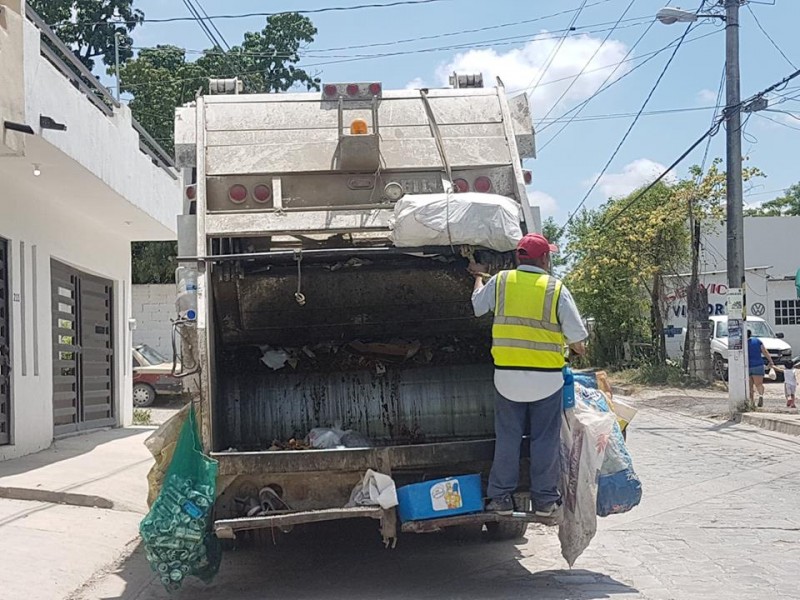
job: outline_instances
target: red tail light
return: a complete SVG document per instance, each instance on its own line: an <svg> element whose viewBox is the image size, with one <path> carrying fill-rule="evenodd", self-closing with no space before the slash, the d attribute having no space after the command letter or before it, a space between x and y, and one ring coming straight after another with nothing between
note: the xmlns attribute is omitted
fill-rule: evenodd
<svg viewBox="0 0 800 600"><path fill-rule="evenodd" d="M523 170L523 175L524 183L529 186L532 182L532 172L528 170Z"/></svg>
<svg viewBox="0 0 800 600"><path fill-rule="evenodd" d="M186 187L185 193L187 198L190 200L194 200L196 197L196 187L193 185L189 185L191 186Z"/></svg>
<svg viewBox="0 0 800 600"><path fill-rule="evenodd" d="M359 93L359 86L355 84L349 84L346 88L347 94L350 96L357 96Z"/></svg>
<svg viewBox="0 0 800 600"><path fill-rule="evenodd" d="M253 196L256 202L260 203L264 203L268 202L271 198L272 192L270 187L266 185L261 184L256 186L253 190Z"/></svg>
<svg viewBox="0 0 800 600"><path fill-rule="evenodd" d="M491 181L488 177L482 176L477 178L474 182L474 188L476 192L483 193L488 193L491 189L492 186Z"/></svg>
<svg viewBox="0 0 800 600"><path fill-rule="evenodd" d="M464 179L455 179L453 182L454 192L459 193L464 193L469 192L470 187L468 182Z"/></svg>
<svg viewBox="0 0 800 600"><path fill-rule="evenodd" d="M371 95L376 96L380 95L382 90L381 84L377 83L373 83L369 85L369 91Z"/></svg>
<svg viewBox="0 0 800 600"><path fill-rule="evenodd" d="M247 198L248 193L246 187L240 184L235 184L229 188L229 197L230 201L234 203L239 204L243 203Z"/></svg>
<svg viewBox="0 0 800 600"><path fill-rule="evenodd" d="M337 96L338 92L338 89L336 85L329 84L324 86L323 90L325 95L326 96L330 97Z"/></svg>

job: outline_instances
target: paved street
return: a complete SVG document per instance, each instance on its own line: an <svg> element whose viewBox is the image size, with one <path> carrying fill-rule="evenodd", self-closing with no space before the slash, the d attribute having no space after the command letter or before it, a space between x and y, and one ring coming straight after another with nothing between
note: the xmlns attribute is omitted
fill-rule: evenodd
<svg viewBox="0 0 800 600"><path fill-rule="evenodd" d="M296 531L278 545L259 549L243 548L227 552L218 576L209 586L194 582L170 597L153 577L140 549L106 576L99 576L70 597L74 600L117 598L131 600L227 598L231 600L259 600L263 598L389 599L394 598L483 598L701 600L707 599L800 598L800 515L796 514L800 489L800 439L741 425L712 421L647 407L637 418L628 441L645 488L643 504L630 513L602 520L595 540L571 571L561 558L555 531L532 526L524 543L457 542L438 535L403 537L395 550L384 550L371 523L363 527L321 526Z"/></svg>

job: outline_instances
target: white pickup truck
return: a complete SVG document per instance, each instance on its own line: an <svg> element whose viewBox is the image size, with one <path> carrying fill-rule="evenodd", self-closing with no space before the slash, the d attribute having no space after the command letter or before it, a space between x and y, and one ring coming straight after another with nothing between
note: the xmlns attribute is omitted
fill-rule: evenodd
<svg viewBox="0 0 800 600"><path fill-rule="evenodd" d="M784 360L792 358L792 347L783 340L783 333L775 333L769 323L758 317L748 316L746 320L747 331L752 331L752 335L760 339L776 364ZM728 374L728 316L711 316L711 348L715 378L727 380Z"/></svg>

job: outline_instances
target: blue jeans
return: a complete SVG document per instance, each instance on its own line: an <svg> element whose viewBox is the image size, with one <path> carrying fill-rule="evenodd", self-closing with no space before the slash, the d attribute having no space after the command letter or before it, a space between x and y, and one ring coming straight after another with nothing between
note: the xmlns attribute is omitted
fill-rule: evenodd
<svg viewBox="0 0 800 600"><path fill-rule="evenodd" d="M561 473L560 450L560 439L561 417L563 408L562 389L542 400L524 403L510 401L498 393L495 402L495 430L496 438L494 459L490 474L487 493L490 498L497 498L516 492L519 481L520 459L522 440L527 428L530 433L530 485L531 497L534 508L542 508L559 500L558 485Z"/></svg>

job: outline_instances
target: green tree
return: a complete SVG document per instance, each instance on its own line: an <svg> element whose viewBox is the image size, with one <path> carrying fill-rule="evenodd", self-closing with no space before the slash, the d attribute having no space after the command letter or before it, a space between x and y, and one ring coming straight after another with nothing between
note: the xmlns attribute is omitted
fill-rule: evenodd
<svg viewBox="0 0 800 600"><path fill-rule="evenodd" d="M141 51L136 58L126 63L121 69L122 91L134 95L129 105L135 118L169 151L173 146L173 124L175 108L193 100L198 92L203 94L208 88L208 78L231 78L237 76L241 78L248 93L282 92L299 85L309 89L319 89L320 80L297 66L300 60L299 51L302 45L313 42L317 30L308 18L296 13L285 13L269 17L264 28L259 32L245 32L243 44L225 51L218 47L205 50L203 55L195 61L187 61L184 50L174 46L158 46Z"/></svg>
<svg viewBox="0 0 800 600"><path fill-rule="evenodd" d="M796 183L787 189L785 194L772 200L765 202L759 206L745 211L746 216L796 216L800 215L800 183Z"/></svg>
<svg viewBox="0 0 800 600"><path fill-rule="evenodd" d="M610 200L596 210L584 210L575 220L569 232L570 255L573 259L573 267L567 278L567 282L585 316L594 319L593 361L601 365L620 363L624 354L625 343L646 343L650 350L647 354L654 364L664 364L666 357L664 330L663 276L674 273L687 257L690 238L685 224L686 212L681 209L680 199L674 186L659 182L649 191L637 199L642 190L636 190L627 197Z"/></svg>
<svg viewBox="0 0 800 600"><path fill-rule="evenodd" d="M553 217L548 217L543 224L543 234L548 240L552 244L559 246L559 252L555 254L551 255L551 264L553 273L560 276L564 271L568 263L567 257L562 246L563 233L562 228L558 225Z"/></svg>
<svg viewBox="0 0 800 600"><path fill-rule="evenodd" d="M151 284L174 283L175 271L177 267L177 243L170 241L159 241L155 242L135 242L131 243L132 265L132 283L137 284Z"/></svg>
<svg viewBox="0 0 800 600"><path fill-rule="evenodd" d="M115 64L115 36L119 36L119 59L122 64L133 56L131 46L133 41L129 34L144 20L144 14L141 10L133 8L133 0L76 0L72 1L56 0L28 0L28 5L32 7L66 45L72 48L75 55L90 71L95 67L95 59L100 58L105 65L110 66Z"/></svg>

